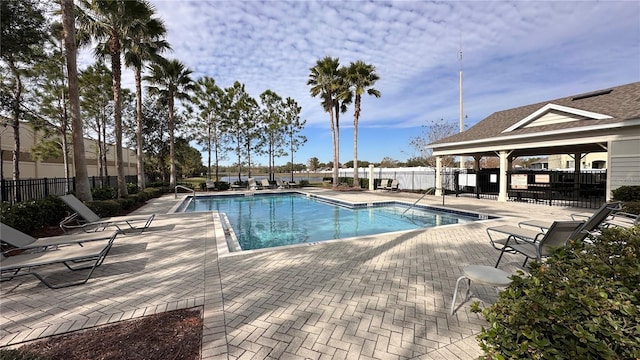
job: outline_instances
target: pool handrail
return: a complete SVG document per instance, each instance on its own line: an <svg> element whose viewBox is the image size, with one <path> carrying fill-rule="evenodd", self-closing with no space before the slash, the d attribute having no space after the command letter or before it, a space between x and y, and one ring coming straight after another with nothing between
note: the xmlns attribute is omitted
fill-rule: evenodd
<svg viewBox="0 0 640 360"><path fill-rule="evenodd" d="M175 188L175 199L177 199L178 189L179 188L180 188L184 189L188 191L192 191L194 199L196 197L195 190L196 189L191 189L185 186L180 185L176 185Z"/></svg>

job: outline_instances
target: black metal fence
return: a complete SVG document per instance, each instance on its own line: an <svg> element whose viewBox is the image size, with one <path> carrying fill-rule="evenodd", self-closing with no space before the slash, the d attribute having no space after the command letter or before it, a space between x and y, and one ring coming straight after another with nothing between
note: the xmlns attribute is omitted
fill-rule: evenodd
<svg viewBox="0 0 640 360"><path fill-rule="evenodd" d="M598 208L606 199L606 170L585 170L576 177L574 171L548 170L518 170L507 172L507 194L509 201L537 203L553 206L569 206L587 208ZM478 171L461 169L453 171L449 170L442 172L443 188L447 193L454 193L458 196L473 196L477 198L484 198L497 199L499 193L500 183L499 169L487 169Z"/></svg>
<svg viewBox="0 0 640 360"><path fill-rule="evenodd" d="M0 201L12 204L24 201L43 199L50 195L63 195L69 192L74 192L76 188L76 177L67 179L61 178L26 179L17 181L4 179L0 179ZM90 188L117 187L117 176L99 177L89 177ZM135 176L125 176L126 183L137 183L137 177Z"/></svg>

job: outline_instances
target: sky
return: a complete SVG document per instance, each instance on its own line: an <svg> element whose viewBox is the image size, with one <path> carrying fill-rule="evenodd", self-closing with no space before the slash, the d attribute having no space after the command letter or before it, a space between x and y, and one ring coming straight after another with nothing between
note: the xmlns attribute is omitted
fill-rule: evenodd
<svg viewBox="0 0 640 360"><path fill-rule="evenodd" d="M342 66L358 60L374 65L380 78L374 87L383 95L379 98L364 95L358 130L358 159L379 163L385 156L401 162L419 154L410 144L411 139L424 134L423 126L432 121L459 123L459 73L463 72L463 97L465 126L469 127L497 111L534 103L640 81L640 1L543 1L527 2L453 1L437 2L415 1L211 1L191 1L151 0L158 16L163 19L168 30L167 39L174 50L165 57L178 59L192 70L194 79L210 75L220 87L230 87L235 80L243 83L251 96L257 99L264 90L271 89L284 98L291 97L302 107L301 118L307 122L303 133L309 140L295 155L294 163L305 163L313 156L324 162L333 161L329 114L323 111L319 98L311 97L307 83L311 67L324 56L338 57ZM353 160L353 106L340 119L340 162ZM132 71L123 70L123 85L133 87ZM276 164L287 164L289 157L277 159ZM257 162L266 165L266 158L256 158Z"/></svg>

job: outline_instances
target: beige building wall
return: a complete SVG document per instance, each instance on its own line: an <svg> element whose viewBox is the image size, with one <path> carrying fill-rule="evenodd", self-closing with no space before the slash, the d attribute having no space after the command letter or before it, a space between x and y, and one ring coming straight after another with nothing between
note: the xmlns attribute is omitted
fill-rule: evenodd
<svg viewBox="0 0 640 360"><path fill-rule="evenodd" d="M20 129L20 179L41 178L64 178L64 165L62 157L54 159L40 160L34 160L31 156L31 148L40 141L42 134L34 131L29 125L22 123ZM12 152L14 148L14 137L13 128L9 126L0 127L0 146L2 161L2 175L4 179L13 179L13 171ZM89 176L99 176L99 165L97 159L97 145L95 141L90 139L85 138L84 144L88 171ZM124 148L123 151L123 164L125 176L130 175L136 175L136 154L134 150ZM115 146L109 145L107 153L107 175L112 176L116 176L115 157ZM75 171L71 152L70 157L70 176L75 176Z"/></svg>
<svg viewBox="0 0 640 360"><path fill-rule="evenodd" d="M602 169L608 167L607 160L607 152L602 152L598 153L582 154L581 165L581 169ZM575 165L574 156L566 154L560 154L556 155L548 155L548 169L574 169Z"/></svg>

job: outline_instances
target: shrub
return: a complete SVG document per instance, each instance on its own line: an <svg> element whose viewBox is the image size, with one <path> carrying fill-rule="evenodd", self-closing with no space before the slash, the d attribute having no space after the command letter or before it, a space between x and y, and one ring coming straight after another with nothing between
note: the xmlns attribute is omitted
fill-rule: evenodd
<svg viewBox="0 0 640 360"><path fill-rule="evenodd" d="M11 205L7 202L3 202L0 208L0 218L1 222L7 225L25 233L30 233L36 229L42 228L45 224L39 202L32 200Z"/></svg>
<svg viewBox="0 0 640 360"><path fill-rule="evenodd" d="M131 196L135 199L136 199L136 202L141 203L143 203L150 199L150 193L142 191L138 193Z"/></svg>
<svg viewBox="0 0 640 360"><path fill-rule="evenodd" d="M613 199L624 202L631 201L640 201L640 186L622 186L612 191Z"/></svg>
<svg viewBox="0 0 640 360"><path fill-rule="evenodd" d="M628 201L623 203L623 211L628 213L635 214L640 214L640 201Z"/></svg>
<svg viewBox="0 0 640 360"><path fill-rule="evenodd" d="M143 190L144 193L148 194L150 198L155 198L161 196L161 190L158 188L152 187L148 187Z"/></svg>
<svg viewBox="0 0 640 360"><path fill-rule="evenodd" d="M105 200L116 199L117 197L117 189L113 187L107 186L108 187L97 188L93 188L92 191L92 196L93 200Z"/></svg>
<svg viewBox="0 0 640 360"><path fill-rule="evenodd" d="M57 196L48 196L48 197L38 201L38 205L40 209L41 214L44 225L50 225L57 224L67 215L66 206L64 202Z"/></svg>
<svg viewBox="0 0 640 360"><path fill-rule="evenodd" d="M131 183L127 183L127 191L129 195L135 194L139 193L140 189L137 185L138 184Z"/></svg>
<svg viewBox="0 0 640 360"><path fill-rule="evenodd" d="M120 206L121 210L127 210L132 208L136 203L136 198L132 197L126 197L124 198L119 198L115 200L120 204Z"/></svg>
<svg viewBox="0 0 640 360"><path fill-rule="evenodd" d="M120 214L121 208L121 204L116 200L103 200L99 201L95 201L89 202L88 201L87 206L99 216L102 217L107 217L116 216Z"/></svg>
<svg viewBox="0 0 640 360"><path fill-rule="evenodd" d="M216 181L215 183L214 181L215 186L218 190L223 191L227 190L230 188L230 184L227 182L220 181Z"/></svg>
<svg viewBox="0 0 640 360"><path fill-rule="evenodd" d="M640 226L630 229L605 229L598 238L593 239L593 245L584 242L572 243L556 252L544 263L533 262L529 267L530 276L512 276L513 283L500 294L496 303L482 312L490 326L483 329L478 338L487 358L496 359L526 358L539 359L635 359L640 357L640 267Z"/></svg>

